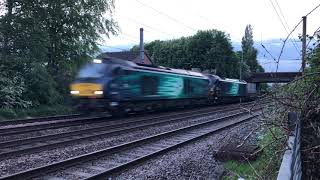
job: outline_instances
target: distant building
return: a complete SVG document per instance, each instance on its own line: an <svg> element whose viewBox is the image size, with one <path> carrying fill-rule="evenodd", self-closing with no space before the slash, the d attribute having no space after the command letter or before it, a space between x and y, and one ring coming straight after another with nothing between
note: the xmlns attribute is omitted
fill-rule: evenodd
<svg viewBox="0 0 320 180"><path fill-rule="evenodd" d="M138 64L142 64L153 65L153 64L150 57L149 57L147 53L144 53L144 60L142 63L140 57L139 52L125 51L121 51L123 52L108 52L100 54L98 57L103 58L115 58L119 59L126 60L134 62Z"/></svg>

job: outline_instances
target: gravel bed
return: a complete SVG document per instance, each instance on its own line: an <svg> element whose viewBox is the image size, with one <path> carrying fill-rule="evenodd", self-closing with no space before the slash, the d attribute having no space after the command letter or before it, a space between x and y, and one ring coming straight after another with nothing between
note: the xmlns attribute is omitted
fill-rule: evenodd
<svg viewBox="0 0 320 180"><path fill-rule="evenodd" d="M104 161L101 161L100 159L100 163L104 164L107 163L121 163L129 161L127 160L132 160L132 158L134 159L141 156L139 156L135 155L136 150L141 150L142 147L138 148L133 148L135 149L133 152L130 148L130 150L125 150L116 154L117 155L107 156L103 157ZM177 138L175 137L170 137L168 138L164 138L158 141L145 144L143 147L143 149L148 149L148 147L152 148L154 143L157 144L165 144L169 142L170 142L171 138L173 140L177 140ZM68 179L76 179L78 178L73 176L73 175L64 174L58 173L60 174L53 173L56 175L55 177L63 178ZM209 125L207 128L211 130L214 129L218 128L225 125L225 122L219 122L218 124L214 125ZM78 171L76 172L83 173L89 173L93 171L89 170L88 172L88 169L78 169ZM197 129L190 131L192 132L197 132L200 130L195 130ZM228 124L233 120L228 120L227 122ZM98 164L99 162L94 162L94 164ZM92 163L88 163L88 166L92 165L90 164ZM70 172L68 168L67 172ZM71 172L74 172L75 171L71 171ZM140 154L142 152L138 153ZM97 166L102 166L100 165L99 165Z"/></svg>
<svg viewBox="0 0 320 180"><path fill-rule="evenodd" d="M178 179L221 179L225 171L223 164L214 158L215 152L235 137L242 136L242 137L247 136L250 131L254 129L252 125L253 120L234 127L230 129L224 130L217 134L212 135L174 150L146 162L146 163L138 165L126 171L114 176L114 179Z"/></svg>
<svg viewBox="0 0 320 180"><path fill-rule="evenodd" d="M2 176L28 169L63 160L72 157L99 150L108 147L122 143L138 139L144 137L159 133L165 131L171 130L185 126L194 123L208 120L208 118L213 118L222 117L221 112L213 115L194 119L190 119L183 122L176 123L166 124L162 126L153 127L128 133L117 137L97 138L93 141L94 140L88 141L78 142L66 147L45 151L39 153L24 155L18 157L0 161L0 176ZM230 112L222 114L226 115L231 113Z"/></svg>

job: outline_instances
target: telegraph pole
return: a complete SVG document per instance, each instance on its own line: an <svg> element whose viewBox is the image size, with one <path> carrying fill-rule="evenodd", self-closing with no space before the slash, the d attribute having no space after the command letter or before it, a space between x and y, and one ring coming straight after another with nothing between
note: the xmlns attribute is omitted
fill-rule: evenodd
<svg viewBox="0 0 320 180"><path fill-rule="evenodd" d="M140 28L140 57L142 65L144 62L144 49L143 34L143 28Z"/></svg>
<svg viewBox="0 0 320 180"><path fill-rule="evenodd" d="M241 54L242 52L240 61L239 74L239 79L242 80L242 70L243 56L243 48L241 52Z"/></svg>
<svg viewBox="0 0 320 180"><path fill-rule="evenodd" d="M306 54L306 29L307 17L305 16L302 17L303 21L303 26L302 41L302 72L304 72L306 64L306 56L305 58Z"/></svg>

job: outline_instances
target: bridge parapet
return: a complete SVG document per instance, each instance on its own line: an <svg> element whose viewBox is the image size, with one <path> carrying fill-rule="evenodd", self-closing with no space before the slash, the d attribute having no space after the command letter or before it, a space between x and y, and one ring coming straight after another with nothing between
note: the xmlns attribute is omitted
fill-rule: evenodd
<svg viewBox="0 0 320 180"><path fill-rule="evenodd" d="M251 75L246 79L244 79L248 82L253 83L286 83L291 81L295 79L296 77L301 76L302 76L302 73L300 72L275 72L277 73L271 72L267 72L263 73L251 73Z"/></svg>

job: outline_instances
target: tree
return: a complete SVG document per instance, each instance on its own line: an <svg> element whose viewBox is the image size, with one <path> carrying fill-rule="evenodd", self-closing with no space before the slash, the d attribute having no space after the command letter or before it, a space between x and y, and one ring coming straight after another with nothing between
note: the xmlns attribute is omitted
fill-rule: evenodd
<svg viewBox="0 0 320 180"><path fill-rule="evenodd" d="M257 57L257 51L254 47L253 34L251 25L250 24L246 26L245 30L245 34L242 39L242 44L243 58L245 63L250 67L250 71L253 72L262 72L264 71L262 67L258 64Z"/></svg>
<svg viewBox="0 0 320 180"><path fill-rule="evenodd" d="M100 40L100 35L116 34L118 27L112 16L114 5L113 0L27 0L23 1L17 0L6 0L1 4L2 14L0 17L0 66L5 67L7 76L15 76L21 73L23 81L26 85L26 91L33 91L35 86L34 82L45 82L42 76L29 76L40 72L52 82L43 84L47 87L41 86L44 93L46 88L52 90L51 94L57 94L54 90L62 94L67 92L68 83L72 80L72 76L80 65L88 60L88 56L98 50L97 42ZM44 96L34 92L30 92L28 97L39 98ZM37 102L47 103L49 101L35 100ZM40 89L36 92L43 92Z"/></svg>
<svg viewBox="0 0 320 180"><path fill-rule="evenodd" d="M207 30L205 31L198 31L195 35L188 37L184 37L177 39L165 41L160 41L158 40L145 44L145 48L147 52L153 60L157 65L165 66L175 68L188 69L195 68L199 68L202 70L216 70L217 74L221 76L234 78L238 77L238 64L239 60L233 51L233 49L229 38L227 34L223 32L216 30ZM134 50L138 50L137 45L131 49Z"/></svg>

